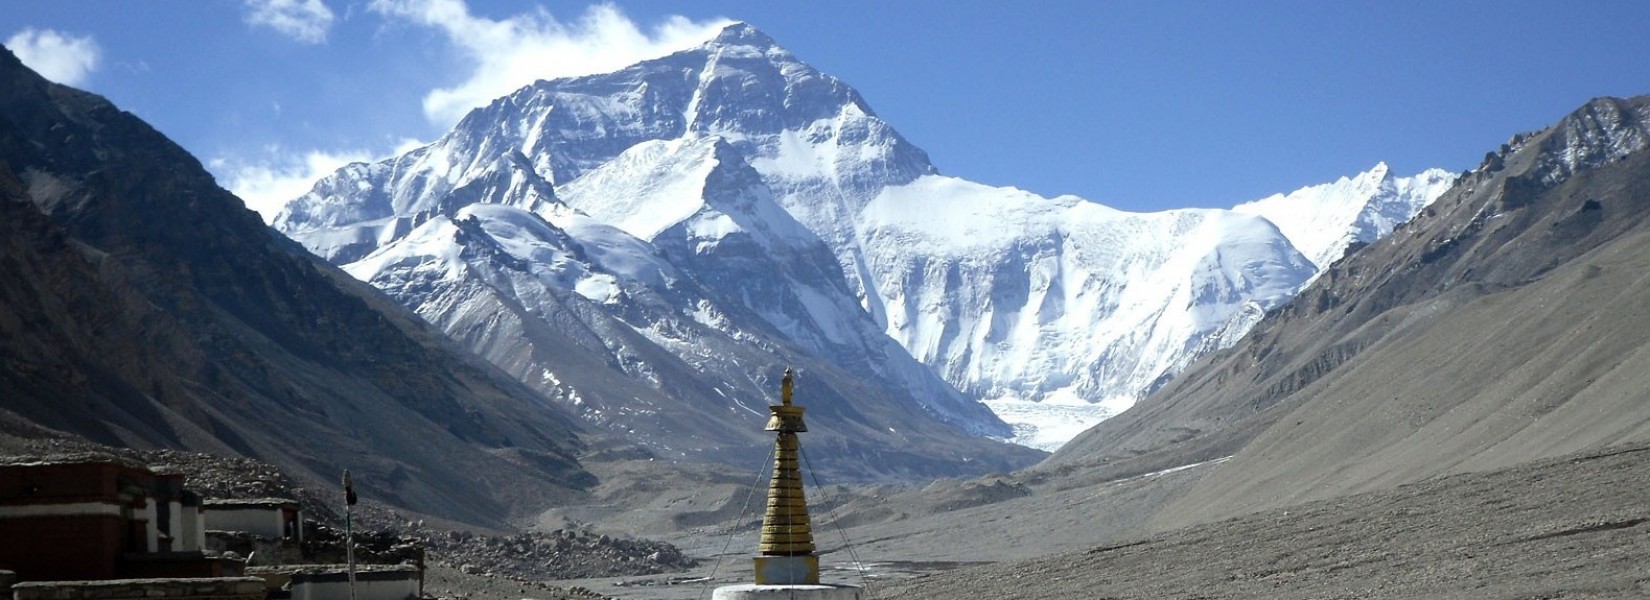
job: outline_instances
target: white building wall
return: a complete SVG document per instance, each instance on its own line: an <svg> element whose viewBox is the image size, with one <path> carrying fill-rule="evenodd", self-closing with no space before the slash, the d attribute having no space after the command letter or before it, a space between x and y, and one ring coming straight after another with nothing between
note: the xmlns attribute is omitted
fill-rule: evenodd
<svg viewBox="0 0 1650 600"><path fill-rule="evenodd" d="M403 600L418 596L418 586L415 574L406 579L390 581L356 581L356 600ZM350 591L347 581L335 582L304 582L294 581L291 586L291 600L350 600Z"/></svg>
<svg viewBox="0 0 1650 600"><path fill-rule="evenodd" d="M205 547L204 534L204 519L199 507L191 506L178 509L181 513L174 517L179 525L179 533L176 538L175 549L182 551L199 551Z"/></svg>
<svg viewBox="0 0 1650 600"><path fill-rule="evenodd" d="M158 552L159 548L159 543L158 512L156 506L156 502L152 499L146 498L144 506L141 510L141 514L140 518L146 520L145 532L147 552L151 553Z"/></svg>
<svg viewBox="0 0 1650 600"><path fill-rule="evenodd" d="M240 531L263 537L279 539L284 535L281 508L221 508L208 506L204 508L206 529L225 531Z"/></svg>
<svg viewBox="0 0 1650 600"><path fill-rule="evenodd" d="M168 512L170 517L166 534L172 541L172 551L186 551L187 542L184 538L183 527L185 517L181 501L169 501Z"/></svg>

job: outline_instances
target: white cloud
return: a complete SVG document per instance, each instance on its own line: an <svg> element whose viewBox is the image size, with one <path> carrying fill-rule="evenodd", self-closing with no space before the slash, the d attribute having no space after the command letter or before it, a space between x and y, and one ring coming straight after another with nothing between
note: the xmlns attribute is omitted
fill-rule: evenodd
<svg viewBox="0 0 1650 600"><path fill-rule="evenodd" d="M607 4L591 6L576 22L564 23L542 8L500 20L472 15L464 0L373 0L369 6L372 11L418 25L439 29L453 46L473 61L474 69L467 80L452 87L433 90L424 97L424 114L437 125L444 127L456 123L466 112L540 79L585 75L612 71L644 59L653 58L706 41L730 21L721 18L697 23L681 16L672 16L645 33L616 7Z"/></svg>
<svg viewBox="0 0 1650 600"><path fill-rule="evenodd" d="M413 138L403 138L397 142L391 153L391 156L399 156L426 145L429 143Z"/></svg>
<svg viewBox="0 0 1650 600"><path fill-rule="evenodd" d="M61 84L78 86L83 84L87 78L97 67L101 57L101 49L91 36L77 37L49 29L41 30L26 28L6 39L5 46L13 51L23 63L47 79Z"/></svg>
<svg viewBox="0 0 1650 600"><path fill-rule="evenodd" d="M317 44L326 42L328 32L335 18L334 13L320 0L245 0L246 9L245 22L255 26L266 26L299 42Z"/></svg>
<svg viewBox="0 0 1650 600"><path fill-rule="evenodd" d="M277 146L264 149L271 158L253 162L222 158L213 159L210 165L224 186L243 200L249 208L259 213L268 224L288 202L308 192L318 180L351 163L372 161L373 154L363 150L286 152Z"/></svg>

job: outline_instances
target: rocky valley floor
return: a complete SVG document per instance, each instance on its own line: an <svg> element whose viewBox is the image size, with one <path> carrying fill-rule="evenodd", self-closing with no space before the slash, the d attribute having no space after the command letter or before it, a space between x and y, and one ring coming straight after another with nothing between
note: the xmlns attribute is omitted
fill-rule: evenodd
<svg viewBox="0 0 1650 600"><path fill-rule="evenodd" d="M1270 598L1650 598L1650 445L1639 444L1530 464L1501 471L1451 476L1382 491L1274 510L1024 562L1007 562L901 581L875 589L875 597L919 600L947 598ZM1065 533L1053 529L1043 533L1057 538Z"/></svg>

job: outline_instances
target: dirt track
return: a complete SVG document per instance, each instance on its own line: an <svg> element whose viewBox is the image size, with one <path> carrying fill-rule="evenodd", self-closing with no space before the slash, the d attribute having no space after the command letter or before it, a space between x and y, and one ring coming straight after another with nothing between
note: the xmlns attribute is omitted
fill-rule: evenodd
<svg viewBox="0 0 1650 600"><path fill-rule="evenodd" d="M875 591L874 597L903 600L977 598L1153 598L1640 598L1650 597L1650 446L1641 444L1535 463L1502 471L1451 476L1383 491L1269 511L1043 559L991 565L897 582Z"/></svg>

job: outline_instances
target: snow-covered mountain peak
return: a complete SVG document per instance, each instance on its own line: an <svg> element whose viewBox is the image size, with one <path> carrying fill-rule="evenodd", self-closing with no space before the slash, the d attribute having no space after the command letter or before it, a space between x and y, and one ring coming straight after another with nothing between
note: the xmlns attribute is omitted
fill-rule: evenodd
<svg viewBox="0 0 1650 600"><path fill-rule="evenodd" d="M804 63L749 24L735 23L707 43L605 74L539 81L470 113L451 131L430 145L372 165L357 165L330 175L276 218L276 227L328 258L350 262L408 232L413 224L452 206L449 195L491 171L508 171L513 181L505 187L545 196L642 145L694 137L719 137L731 144L771 190L775 200L811 231L840 247L849 234L847 218L886 185L903 183L936 171L923 151L908 143L845 83ZM524 198L501 201L541 213ZM631 230L644 239L652 232Z"/></svg>
<svg viewBox="0 0 1650 600"><path fill-rule="evenodd" d="M842 114L844 106L852 106L859 115L871 117L875 114L855 90L836 78L819 72L752 27L733 25L711 43L663 59L676 63L697 63L697 81L684 113L688 131L723 135L735 140L804 128L823 119L832 119Z"/></svg>
<svg viewBox="0 0 1650 600"><path fill-rule="evenodd" d="M1376 165L1362 175L1383 180L1391 176L1389 165L1384 161L1378 161Z"/></svg>
<svg viewBox="0 0 1650 600"><path fill-rule="evenodd" d="M706 43L707 46L723 46L746 47L762 51L775 50L786 52L769 36L751 24L743 22L737 22L725 26L716 36Z"/></svg>
<svg viewBox="0 0 1650 600"><path fill-rule="evenodd" d="M1321 270L1343 257L1355 245L1370 243L1385 236L1398 224L1408 220L1447 189L1454 181L1453 173L1439 169L1430 169L1409 177L1394 176L1386 163L1381 162L1365 172L1329 183L1305 187L1286 194L1279 194L1234 206L1236 212L1262 216L1276 224L1293 245Z"/></svg>

